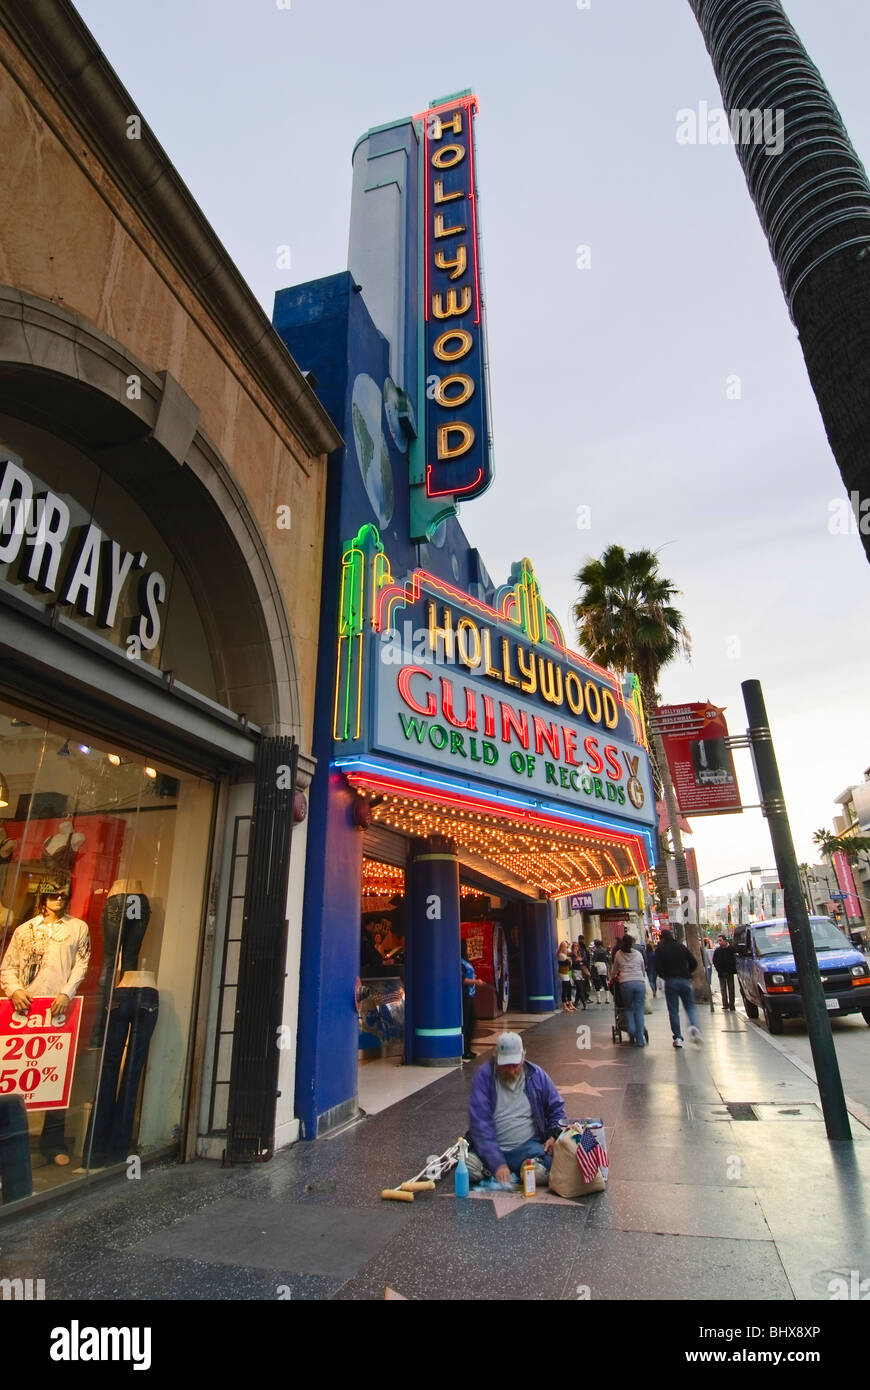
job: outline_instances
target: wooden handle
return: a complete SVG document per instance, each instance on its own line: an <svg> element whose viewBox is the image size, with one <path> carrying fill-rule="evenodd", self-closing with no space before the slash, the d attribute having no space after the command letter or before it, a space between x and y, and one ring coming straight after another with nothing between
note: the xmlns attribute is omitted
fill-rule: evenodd
<svg viewBox="0 0 870 1390"><path fill-rule="evenodd" d="M435 1180L429 1180L412 1181L402 1182L400 1191L409 1192L435 1191Z"/></svg>
<svg viewBox="0 0 870 1390"><path fill-rule="evenodd" d="M385 1200L391 1200L407 1202L414 1202L414 1192L406 1192L401 1190L391 1189L385 1189L381 1191L381 1198Z"/></svg>

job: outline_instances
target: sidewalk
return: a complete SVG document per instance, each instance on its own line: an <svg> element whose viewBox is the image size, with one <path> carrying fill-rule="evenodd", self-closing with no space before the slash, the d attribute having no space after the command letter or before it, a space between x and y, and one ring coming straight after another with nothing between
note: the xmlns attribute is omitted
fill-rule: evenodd
<svg viewBox="0 0 870 1390"><path fill-rule="evenodd" d="M651 1046L644 1051L611 1043L611 1007L553 1016L524 1030L527 1053L554 1076L571 1116L601 1115L606 1124L611 1166L607 1192L568 1202L547 1196L454 1199L450 1176L411 1204L383 1202L379 1191L409 1178L464 1132L472 1067L451 1071L406 1098L326 1139L298 1144L262 1167L224 1170L211 1161L146 1169L140 1182L122 1179L74 1197L68 1205L0 1223L0 1277L43 1278L48 1299L407 1299L829 1300L831 1279L870 1276L870 1132L853 1119L854 1145L828 1144L814 1083L737 1014L701 1012L704 1046L673 1050L662 997L648 1020ZM588 1024L591 1046L578 1050L577 1028Z"/></svg>

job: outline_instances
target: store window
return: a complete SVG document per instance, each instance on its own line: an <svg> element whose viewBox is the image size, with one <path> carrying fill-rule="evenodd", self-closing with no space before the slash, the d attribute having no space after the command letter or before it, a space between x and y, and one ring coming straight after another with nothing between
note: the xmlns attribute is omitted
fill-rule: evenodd
<svg viewBox="0 0 870 1390"><path fill-rule="evenodd" d="M180 1138L214 796L211 782L0 701L0 1187L6 1203L106 1167L164 1150Z"/></svg>

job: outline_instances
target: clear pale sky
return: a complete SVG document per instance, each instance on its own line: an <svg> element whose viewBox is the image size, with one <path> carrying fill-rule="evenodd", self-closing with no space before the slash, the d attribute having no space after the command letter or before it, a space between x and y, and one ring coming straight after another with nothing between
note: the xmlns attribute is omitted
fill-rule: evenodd
<svg viewBox="0 0 870 1390"><path fill-rule="evenodd" d="M746 727L739 682L757 677L764 688L799 859L814 859L811 831L832 821L834 798L870 765L870 572L857 535L830 533L831 506L844 496L770 256L732 146L677 143L677 111L722 104L709 59L687 0L560 0L480 0L453 8L406 0L203 0L79 0L81 14L267 312L276 289L346 268L352 145L367 128L416 112L435 97L471 86L479 95L478 166L491 362L496 479L488 494L463 508L462 523L498 583L516 558L532 557L549 605L569 630L576 569L611 543L659 550L694 640L694 660L670 666L660 682L666 702L710 699L726 707L732 733ZM830 89L865 165L870 157L870 7L858 0L786 0L786 9ZM758 811L693 821L701 880L773 860L766 826ZM747 753L735 754L745 800L758 800ZM292 269L277 269L282 246L291 247ZM577 269L581 247L588 247L589 268Z"/></svg>

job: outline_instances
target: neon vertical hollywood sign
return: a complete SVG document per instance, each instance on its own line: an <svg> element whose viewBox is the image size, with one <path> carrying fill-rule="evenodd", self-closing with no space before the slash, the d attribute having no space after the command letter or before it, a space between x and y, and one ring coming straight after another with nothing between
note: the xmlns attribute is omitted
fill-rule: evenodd
<svg viewBox="0 0 870 1390"><path fill-rule="evenodd" d="M427 388L426 489L428 497L455 496L468 499L485 490L491 480L478 243L472 119L477 109L476 97L468 96L426 112L423 138L424 178L426 365Z"/></svg>

